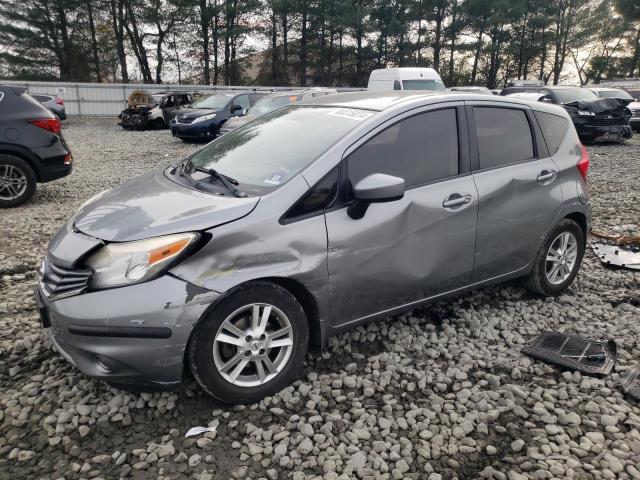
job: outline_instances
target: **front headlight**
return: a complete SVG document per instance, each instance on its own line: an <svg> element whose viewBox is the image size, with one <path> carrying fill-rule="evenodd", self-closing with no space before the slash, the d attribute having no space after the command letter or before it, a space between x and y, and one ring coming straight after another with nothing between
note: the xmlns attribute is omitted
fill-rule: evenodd
<svg viewBox="0 0 640 480"><path fill-rule="evenodd" d="M84 264L94 272L91 278L90 287L97 289L128 285L143 282L151 279L175 263L181 255L187 252L189 247L195 243L200 236L196 233L184 233L153 238L144 240L121 243L114 243L106 245L90 256Z"/></svg>
<svg viewBox="0 0 640 480"><path fill-rule="evenodd" d="M216 117L216 115L214 112L213 114L209 114L199 117L198 117L191 123L197 123L212 119Z"/></svg>
<svg viewBox="0 0 640 480"><path fill-rule="evenodd" d="M578 113L578 115L581 116L594 116L597 115L593 112L586 110L580 110L579 108Z"/></svg>

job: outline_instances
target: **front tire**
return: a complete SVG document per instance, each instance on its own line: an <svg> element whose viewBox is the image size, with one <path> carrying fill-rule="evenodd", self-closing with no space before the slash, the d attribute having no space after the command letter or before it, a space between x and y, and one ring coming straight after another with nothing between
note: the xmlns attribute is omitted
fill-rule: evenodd
<svg viewBox="0 0 640 480"><path fill-rule="evenodd" d="M189 365L195 379L208 394L226 403L254 403L285 388L296 376L307 352L308 338L308 325L306 316L300 304L288 290L270 282L255 282L240 287L228 297L215 306L197 326L194 331L188 347L188 357Z"/></svg>
<svg viewBox="0 0 640 480"><path fill-rule="evenodd" d="M0 155L0 208L9 208L18 206L23 204L31 199L36 189L37 179L35 173L28 163L20 158L10 155Z"/></svg>
<svg viewBox="0 0 640 480"><path fill-rule="evenodd" d="M584 255L585 245L585 235L581 228L575 221L565 218L547 233L536 256L532 270L525 280L525 286L534 293L546 296L557 296L569 287L577 275Z"/></svg>

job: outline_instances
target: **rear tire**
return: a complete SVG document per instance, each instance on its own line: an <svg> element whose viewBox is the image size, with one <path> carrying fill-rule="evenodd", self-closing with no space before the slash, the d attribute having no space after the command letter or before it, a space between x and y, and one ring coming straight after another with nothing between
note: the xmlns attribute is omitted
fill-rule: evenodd
<svg viewBox="0 0 640 480"><path fill-rule="evenodd" d="M306 316L300 304L288 290L269 282L255 282L242 286L214 307L195 328L188 346L188 362L193 376L207 394L226 403L254 403L287 387L297 375L307 351L309 330Z"/></svg>
<svg viewBox="0 0 640 480"><path fill-rule="evenodd" d="M547 233L535 258L532 270L524 282L526 288L535 293L546 296L557 296L569 287L578 273L585 250L585 235L581 228L575 221L565 218Z"/></svg>
<svg viewBox="0 0 640 480"><path fill-rule="evenodd" d="M25 161L20 158L10 155L0 155L0 208L12 208L23 204L31 199L36 189L37 181L36 175L30 165Z"/></svg>

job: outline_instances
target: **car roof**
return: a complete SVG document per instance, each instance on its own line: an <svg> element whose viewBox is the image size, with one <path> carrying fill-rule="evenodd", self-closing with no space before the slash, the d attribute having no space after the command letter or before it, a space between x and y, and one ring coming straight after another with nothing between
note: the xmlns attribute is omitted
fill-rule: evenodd
<svg viewBox="0 0 640 480"><path fill-rule="evenodd" d="M418 93L414 91L363 91L357 92L339 93L315 98L307 104L363 109L378 111L384 111L400 104L409 103L422 104L429 100L433 103L444 101L470 101L477 100L486 102L489 97L485 94L478 94L470 92L425 91ZM531 102L521 100L521 99L494 96L490 97L491 101L507 103L517 103L530 106Z"/></svg>
<svg viewBox="0 0 640 480"><path fill-rule="evenodd" d="M589 90L596 91L626 91L621 88L615 87L588 87Z"/></svg>

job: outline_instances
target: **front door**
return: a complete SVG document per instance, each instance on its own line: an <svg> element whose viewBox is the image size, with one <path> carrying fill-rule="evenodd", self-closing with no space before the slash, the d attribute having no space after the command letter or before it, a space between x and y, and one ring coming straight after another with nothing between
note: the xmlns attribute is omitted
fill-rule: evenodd
<svg viewBox="0 0 640 480"><path fill-rule="evenodd" d="M436 295L465 285L470 279L473 267L477 206L476 188L467 166L468 154L463 110L452 106L406 116L376 129L345 159L350 185L374 173L382 173L404 178L406 191L403 198L392 202L371 204L363 218L355 220L349 217L346 207L326 212L332 324L341 325ZM461 132L465 138L460 141Z"/></svg>
<svg viewBox="0 0 640 480"><path fill-rule="evenodd" d="M473 176L479 193L479 204L476 255L473 281L478 282L515 272L527 266L536 254L541 240L557 219L562 203L562 192L560 184L557 180L558 168L552 159L548 157L541 146L537 147L534 120L524 108L487 105L475 105L470 113L477 133L477 155L473 163Z"/></svg>

